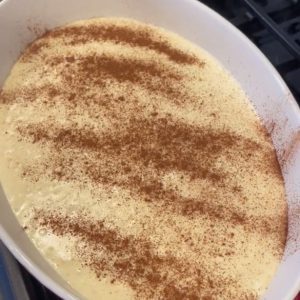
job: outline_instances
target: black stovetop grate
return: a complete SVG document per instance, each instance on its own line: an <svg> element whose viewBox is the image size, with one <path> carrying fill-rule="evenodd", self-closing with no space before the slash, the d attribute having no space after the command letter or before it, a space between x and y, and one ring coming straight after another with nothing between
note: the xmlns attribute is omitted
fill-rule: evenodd
<svg viewBox="0 0 300 300"><path fill-rule="evenodd" d="M300 105L300 0L229 0L225 1L213 0L201 0L206 4L221 14L253 41L268 58L279 72L288 85Z"/></svg>
<svg viewBox="0 0 300 300"><path fill-rule="evenodd" d="M226 0L222 1L218 0L202 0L202 2L211 7L227 19L238 28L253 41L270 60L282 76L290 88L299 104L300 104L300 0ZM59 298L45 288L21 266L20 267L22 276L29 295L29 299L34 300L58 300Z"/></svg>

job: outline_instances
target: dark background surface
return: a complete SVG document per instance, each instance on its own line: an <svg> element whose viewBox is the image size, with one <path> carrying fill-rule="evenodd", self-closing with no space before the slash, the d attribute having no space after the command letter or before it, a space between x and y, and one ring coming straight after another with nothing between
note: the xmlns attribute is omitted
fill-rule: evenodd
<svg viewBox="0 0 300 300"><path fill-rule="evenodd" d="M201 0L206 4L218 12L246 35L266 56L276 68L288 85L300 105L300 0L227 0L223 1L215 0ZM249 7L252 3L259 12L262 18L258 17ZM266 19L267 23L271 22L272 28L268 27L264 19Z"/></svg>
<svg viewBox="0 0 300 300"><path fill-rule="evenodd" d="M253 41L268 58L279 72L288 85L300 105L300 1L296 0L210 0L201 0L206 4L218 12L238 28ZM45 288L41 284L13 259L11 255L4 250L0 254L0 300L5 299L9 299L23 300L27 299L38 300L58 300L59 298ZM18 290L18 293L10 291L9 288L14 291ZM255 5L253 10L251 5Z"/></svg>

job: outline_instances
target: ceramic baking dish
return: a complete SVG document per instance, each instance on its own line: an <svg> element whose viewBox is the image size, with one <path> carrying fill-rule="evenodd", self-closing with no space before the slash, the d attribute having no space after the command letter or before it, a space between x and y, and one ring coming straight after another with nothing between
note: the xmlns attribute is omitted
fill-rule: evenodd
<svg viewBox="0 0 300 300"><path fill-rule="evenodd" d="M284 175L289 212L289 233L284 256L281 264L264 298L270 300L282 300L293 299L300 287L300 110L287 87L277 72L263 55L248 39L229 23L213 11L195 0L63 0L5 0L0 3L0 87L8 74L10 69L26 45L45 29L49 29L76 20L94 17L115 16L132 18L157 25L179 34L205 49L218 59L226 69L230 71L246 92L264 123L271 134ZM16 219L9 205L2 189L0 189L0 238L17 259L37 278L47 287L64 299L78 299L79 295L50 267L30 241Z"/></svg>

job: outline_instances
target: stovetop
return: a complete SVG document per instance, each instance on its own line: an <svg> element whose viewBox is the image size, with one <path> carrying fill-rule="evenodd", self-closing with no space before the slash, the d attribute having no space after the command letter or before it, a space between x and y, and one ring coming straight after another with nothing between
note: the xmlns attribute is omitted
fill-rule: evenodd
<svg viewBox="0 0 300 300"><path fill-rule="evenodd" d="M229 0L225 1L213 0L202 0L202 2L214 9L239 29L254 42L259 49L263 52L279 72L288 85L300 105L300 0Z"/></svg>
<svg viewBox="0 0 300 300"><path fill-rule="evenodd" d="M226 0L222 1L218 0L202 0L202 2L214 9L228 20L252 40L269 59L279 72L288 85L300 105L300 0ZM42 285L21 266L17 263L4 247L0 245L0 300L24 300L28 299L35 300L58 300L60 299Z"/></svg>

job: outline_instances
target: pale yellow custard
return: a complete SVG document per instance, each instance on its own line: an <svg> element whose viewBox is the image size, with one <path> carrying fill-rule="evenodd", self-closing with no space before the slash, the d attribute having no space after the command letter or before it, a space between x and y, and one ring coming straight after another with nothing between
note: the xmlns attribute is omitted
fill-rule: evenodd
<svg viewBox="0 0 300 300"><path fill-rule="evenodd" d="M0 179L18 219L36 246L57 272L87 299L190 299L257 299L264 293L278 266L285 246L287 218L284 184L272 142L242 89L217 61L204 51L178 36L162 29L131 20L112 18L100 18L76 22L50 31L29 45L11 71L0 95Z"/></svg>

